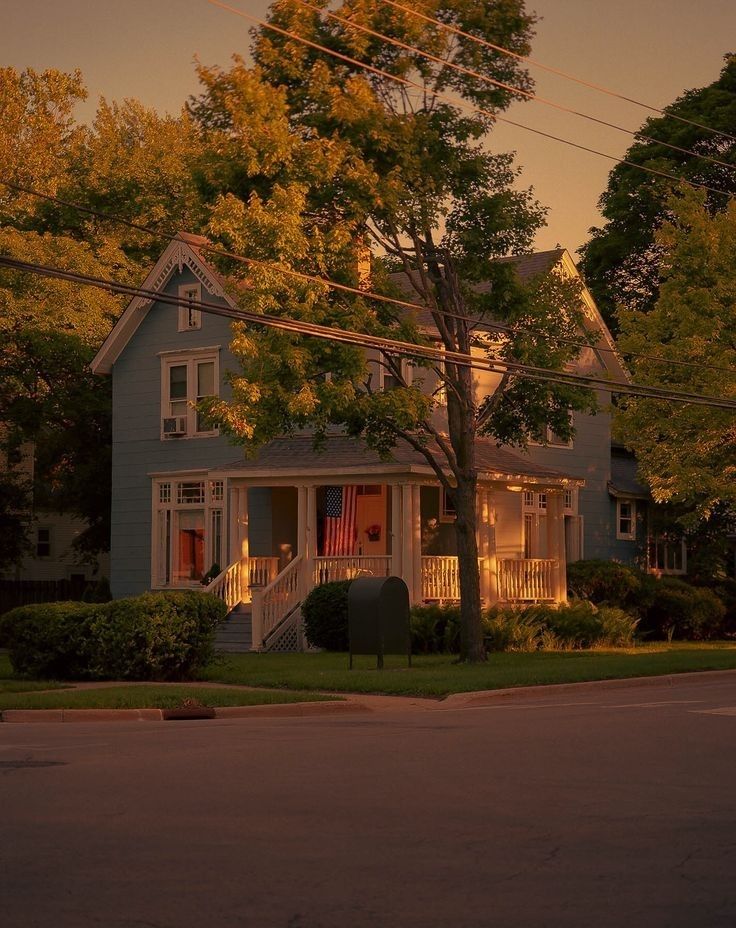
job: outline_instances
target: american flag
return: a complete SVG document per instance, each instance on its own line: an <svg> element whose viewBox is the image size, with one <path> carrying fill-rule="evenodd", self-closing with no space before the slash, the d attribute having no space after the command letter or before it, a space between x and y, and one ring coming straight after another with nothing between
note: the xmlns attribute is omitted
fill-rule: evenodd
<svg viewBox="0 0 736 928"><path fill-rule="evenodd" d="M324 549L324 556L345 556L353 554L356 532L356 520L357 486L327 486L325 490Z"/></svg>

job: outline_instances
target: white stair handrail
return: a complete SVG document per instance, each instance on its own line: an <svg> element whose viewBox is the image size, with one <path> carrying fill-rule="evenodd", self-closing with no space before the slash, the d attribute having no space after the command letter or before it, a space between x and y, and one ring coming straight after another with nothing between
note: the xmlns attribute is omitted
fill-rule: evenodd
<svg viewBox="0 0 736 928"><path fill-rule="evenodd" d="M237 560L228 566L204 588L205 592L213 594L224 601L229 612L244 599L243 592L247 592L242 589L242 578L241 561Z"/></svg>
<svg viewBox="0 0 736 928"><path fill-rule="evenodd" d="M252 641L254 650L259 650L264 640L274 629L299 603L303 594L301 578L304 558L300 553L280 572L272 582L262 589L252 591Z"/></svg>

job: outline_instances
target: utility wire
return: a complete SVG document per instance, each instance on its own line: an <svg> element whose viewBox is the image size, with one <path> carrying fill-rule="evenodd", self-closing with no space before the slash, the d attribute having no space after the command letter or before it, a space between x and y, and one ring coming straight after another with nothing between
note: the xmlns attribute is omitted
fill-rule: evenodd
<svg viewBox="0 0 736 928"><path fill-rule="evenodd" d="M569 80L580 85L640 107L660 115L703 130L736 143L736 136L656 107L633 98L599 84L582 79L570 73L545 64L530 57L522 55L502 46L497 45L477 36L462 30L450 24L442 22L395 0L379 0L379 1L434 25L441 29L470 40L487 48Z"/></svg>
<svg viewBox="0 0 736 928"><path fill-rule="evenodd" d="M697 189L701 189L731 199L733 195L705 184L687 179L591 148L563 137L546 132L498 115L492 111L479 107L433 89L432 95L447 102L452 106L487 117L495 121L514 126L540 136L620 164L625 164L649 174L665 178ZM206 0L212 5L249 20L263 27L344 62L407 87L414 88L425 94L426 89L419 83L408 78L395 75L305 38L292 31L284 29L219 0Z"/></svg>
<svg viewBox="0 0 736 928"><path fill-rule="evenodd" d="M197 249L246 264L274 271L285 276L319 284L331 289L349 293L367 299L383 302L414 311L433 312L443 317L465 321L475 328L502 332L513 337L522 332L537 332L533 326L513 327L481 318L468 316L436 308L431 309L425 305L353 287L324 278L285 268L277 264L247 257L208 243L197 243ZM182 241L178 232L157 230L125 218L95 209L0 178L0 185L70 209L127 227L163 241ZM736 373L734 368L703 364L636 352L623 352L614 347L604 347L588 342L581 342L557 336L554 340L580 348L589 348L614 355L649 360L673 365L717 372Z"/></svg>
<svg viewBox="0 0 736 928"><path fill-rule="evenodd" d="M647 135L639 131L632 130L584 112L579 111L537 94L482 74L475 70L445 59L332 12L315 6L307 0L294 0L304 7L339 23L402 49L457 72L472 77L485 83L525 97L530 100L626 134L638 140L658 144L668 149L736 171L736 165Z"/></svg>
<svg viewBox="0 0 736 928"><path fill-rule="evenodd" d="M210 301L186 299L150 289L128 285L117 281L82 274L53 266L23 261L0 255L0 265L14 270L91 286L110 292L187 308L197 308L209 313L302 335L374 348L383 352L498 373L510 373L529 379L591 389L597 387L619 394L723 409L736 410L736 399L731 400L628 383L613 382L595 377L564 372L498 359L478 359L462 352L454 352L378 336L281 317L225 307Z"/></svg>

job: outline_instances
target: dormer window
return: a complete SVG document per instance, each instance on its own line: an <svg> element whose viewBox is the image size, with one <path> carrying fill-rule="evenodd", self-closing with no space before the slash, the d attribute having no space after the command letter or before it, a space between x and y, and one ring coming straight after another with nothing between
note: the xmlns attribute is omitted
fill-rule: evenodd
<svg viewBox="0 0 736 928"><path fill-rule="evenodd" d="M201 329L201 310L195 306L201 302L201 284L189 284L180 286L178 292L179 299L189 301L190 305L180 305L178 313L178 331L181 332Z"/></svg>

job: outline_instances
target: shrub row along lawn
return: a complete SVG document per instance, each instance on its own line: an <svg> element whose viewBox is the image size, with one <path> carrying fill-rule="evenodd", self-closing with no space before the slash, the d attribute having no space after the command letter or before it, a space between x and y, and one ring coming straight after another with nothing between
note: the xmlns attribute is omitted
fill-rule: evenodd
<svg viewBox="0 0 736 928"><path fill-rule="evenodd" d="M441 697L454 693L531 685L564 683L711 670L736 669L736 645L732 642L640 645L634 648L521 653L515 652L491 654L487 663L482 665L455 664L453 655L429 655L412 658L412 668L406 667L406 657L387 656L384 671L375 670L375 658L355 657L353 671L348 670L347 654L330 652L311 654L248 654L230 655L210 665L199 677L203 680L266 687L412 696Z"/></svg>

